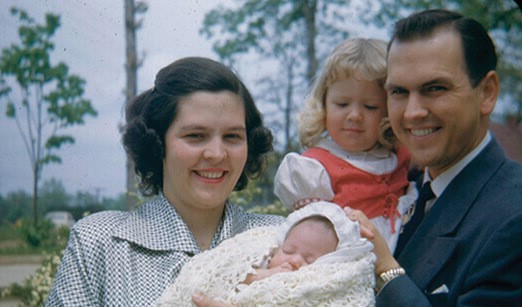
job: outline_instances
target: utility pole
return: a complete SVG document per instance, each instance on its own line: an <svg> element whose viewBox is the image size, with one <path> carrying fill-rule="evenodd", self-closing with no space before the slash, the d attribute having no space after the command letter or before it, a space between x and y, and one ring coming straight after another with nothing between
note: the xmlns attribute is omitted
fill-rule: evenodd
<svg viewBox="0 0 522 307"><path fill-rule="evenodd" d="M138 59L137 48L136 32L141 26L141 20L136 21L136 15L144 13L147 11L147 4L143 2L139 2L135 4L134 0L124 0L125 35L126 47L126 62L125 66L126 74L126 86L125 90L126 98L126 105L137 96L137 73L138 69L141 65L141 60ZM137 180L132 159L127 156L126 169L127 173L126 184L126 209L130 210L136 207L138 197Z"/></svg>

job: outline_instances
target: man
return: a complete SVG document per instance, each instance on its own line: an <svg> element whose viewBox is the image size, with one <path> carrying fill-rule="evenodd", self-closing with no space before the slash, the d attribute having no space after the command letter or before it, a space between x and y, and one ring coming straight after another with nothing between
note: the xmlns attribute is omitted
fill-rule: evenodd
<svg viewBox="0 0 522 307"><path fill-rule="evenodd" d="M399 140L409 148L415 161L426 168L422 181L429 181L435 197L426 202L426 210L415 210L409 225L421 211L425 215L416 228L407 234L408 222L404 227L394 259L384 240L361 211L354 210L348 213L352 219L360 221L365 235L372 241L377 259L375 266L378 290L376 301L378 306L519 306L522 300L522 166L506 158L503 151L488 131L489 117L495 106L499 90L499 80L495 70L497 59L494 45L484 28L476 21L446 10L428 10L410 16L398 22L388 50L388 77L385 85L388 95L388 112L392 127ZM198 306L213 306L206 297L195 296Z"/></svg>
<svg viewBox="0 0 522 307"><path fill-rule="evenodd" d="M471 306L511 306L522 303L522 166L507 159L497 143L488 131L489 117L495 106L499 90L499 80L495 70L497 59L494 45L484 28L476 21L454 12L442 10L429 10L414 14L398 22L388 48L388 77L385 85L388 95L388 112L392 127L399 140L409 148L415 161L425 167L423 182L429 181L435 197L426 202L426 209L416 208L410 221L418 214L425 214L417 226L407 234L408 223L404 226L394 258L375 229L360 212L352 212L351 216L373 231L374 251L378 258L375 268L378 288L377 305L412 306Z"/></svg>

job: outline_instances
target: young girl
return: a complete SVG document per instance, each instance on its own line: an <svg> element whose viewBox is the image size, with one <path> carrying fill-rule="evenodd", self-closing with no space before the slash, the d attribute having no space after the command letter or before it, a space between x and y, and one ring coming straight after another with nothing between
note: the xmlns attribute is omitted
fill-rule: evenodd
<svg viewBox="0 0 522 307"><path fill-rule="evenodd" d="M395 249L402 218L408 208L415 201L417 193L413 184L408 183L407 176L410 160L409 152L397 143L386 117L387 113L386 104L387 95L383 87L386 76L386 43L382 40L357 38L345 41L336 47L326 60L323 70L316 81L304 109L298 116L299 135L301 144L306 150L302 154L292 153L287 154L278 169L275 180L275 193L286 206L296 210L314 201L321 200L331 201L342 207L362 210L373 222L386 239L391 251Z"/></svg>

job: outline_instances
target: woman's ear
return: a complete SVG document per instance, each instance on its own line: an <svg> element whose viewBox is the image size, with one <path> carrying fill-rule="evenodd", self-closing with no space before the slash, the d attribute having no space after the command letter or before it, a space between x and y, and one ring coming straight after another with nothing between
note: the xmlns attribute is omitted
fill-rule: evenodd
<svg viewBox="0 0 522 307"><path fill-rule="evenodd" d="M497 98L498 98L500 85L499 84L499 78L496 72L492 70L488 72L478 86L480 93L479 93L481 101L481 111L483 115L489 115L493 110L496 104Z"/></svg>

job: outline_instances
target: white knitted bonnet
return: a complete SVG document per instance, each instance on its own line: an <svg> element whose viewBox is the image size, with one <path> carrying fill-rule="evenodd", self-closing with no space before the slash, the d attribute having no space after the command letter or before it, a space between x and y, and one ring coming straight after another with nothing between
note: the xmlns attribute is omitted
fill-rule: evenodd
<svg viewBox="0 0 522 307"><path fill-rule="evenodd" d="M313 216L322 216L328 219L333 225L339 241L335 252L323 256L317 259L317 261L327 261L333 257L342 257L346 260L354 257L358 257L362 254L369 251L374 247L369 241L361 237L359 224L350 220L344 211L341 207L333 203L325 201L319 201L311 203L300 209L291 213L281 227L278 238L278 242L279 246L283 243L290 229L299 222L304 219Z"/></svg>

